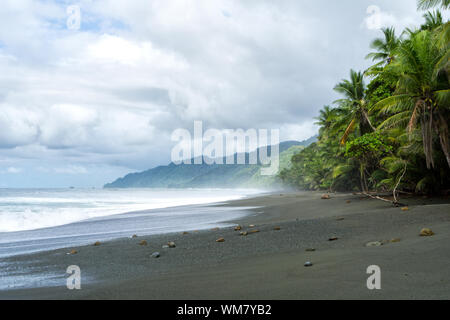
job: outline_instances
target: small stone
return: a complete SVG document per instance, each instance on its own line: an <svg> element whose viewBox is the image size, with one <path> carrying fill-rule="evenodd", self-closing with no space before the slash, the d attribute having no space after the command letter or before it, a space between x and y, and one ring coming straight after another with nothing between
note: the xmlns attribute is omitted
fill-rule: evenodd
<svg viewBox="0 0 450 320"><path fill-rule="evenodd" d="M244 231L245 232L241 232L240 235L243 236L247 236L248 234L248 232Z"/></svg>
<svg viewBox="0 0 450 320"><path fill-rule="evenodd" d="M133 238L137 238L137 236L138 235L134 234L130 237Z"/></svg>
<svg viewBox="0 0 450 320"><path fill-rule="evenodd" d="M176 244L175 243L171 241L172 242L168 242L168 244L167 244L169 248L175 248L176 246Z"/></svg>
<svg viewBox="0 0 450 320"><path fill-rule="evenodd" d="M327 240L329 241L334 241L338 240L338 237L332 237Z"/></svg>
<svg viewBox="0 0 450 320"><path fill-rule="evenodd" d="M313 266L312 262L308 261L304 263L305 268L306 267L310 267Z"/></svg>
<svg viewBox="0 0 450 320"><path fill-rule="evenodd" d="M347 200L346 203L349 204L352 202L349 200Z"/></svg>
<svg viewBox="0 0 450 320"><path fill-rule="evenodd" d="M225 242L225 239L224 238L220 238L215 241L217 242Z"/></svg>
<svg viewBox="0 0 450 320"><path fill-rule="evenodd" d="M139 242L139 245L143 246L147 246L148 244L146 240L143 240Z"/></svg>
<svg viewBox="0 0 450 320"><path fill-rule="evenodd" d="M155 258L159 258L160 257L160 253L159 252L156 252L152 253L151 257Z"/></svg>
<svg viewBox="0 0 450 320"><path fill-rule="evenodd" d="M370 242L366 244L366 247L378 247L383 245L383 243L379 241L373 241L375 242Z"/></svg>
<svg viewBox="0 0 450 320"><path fill-rule="evenodd" d="M217 227L210 230L212 230L213 231L217 231L221 229Z"/></svg>
<svg viewBox="0 0 450 320"><path fill-rule="evenodd" d="M392 243L396 243L401 241L401 239L397 238L393 238L395 239L391 239L390 242Z"/></svg>
<svg viewBox="0 0 450 320"><path fill-rule="evenodd" d="M281 227L274 227L274 229L272 230L279 231L281 230Z"/></svg>
<svg viewBox="0 0 450 320"><path fill-rule="evenodd" d="M309 252L314 252L317 250L314 248L308 248L304 251Z"/></svg>
<svg viewBox="0 0 450 320"><path fill-rule="evenodd" d="M329 194L324 194L320 197L322 198L320 199L327 200L331 198Z"/></svg>
<svg viewBox="0 0 450 320"><path fill-rule="evenodd" d="M252 224L248 226L250 227L248 228L254 228L256 226Z"/></svg>
<svg viewBox="0 0 450 320"><path fill-rule="evenodd" d="M162 248L165 249L169 248L169 246L167 245L163 245Z"/></svg>
<svg viewBox="0 0 450 320"><path fill-rule="evenodd" d="M402 206L401 211L405 211L403 212L408 211L409 211L409 207L403 207Z"/></svg>
<svg viewBox="0 0 450 320"><path fill-rule="evenodd" d="M66 254L71 255L73 255L78 253L78 251L76 250L72 250L68 253Z"/></svg>
<svg viewBox="0 0 450 320"><path fill-rule="evenodd" d="M190 234L187 232L183 232L183 236L184 235Z"/></svg>
<svg viewBox="0 0 450 320"><path fill-rule="evenodd" d="M433 236L434 234L434 233L431 229L427 228L425 228L421 230L420 235L420 236L424 237Z"/></svg>
<svg viewBox="0 0 450 320"><path fill-rule="evenodd" d="M251 230L247 233L251 234L257 233L261 232L257 229L253 230Z"/></svg>
<svg viewBox="0 0 450 320"><path fill-rule="evenodd" d="M239 231L243 228L241 226L237 226L234 228L235 231Z"/></svg>
<svg viewBox="0 0 450 320"><path fill-rule="evenodd" d="M341 217L340 217L335 220L340 221L342 221L346 219L342 217Z"/></svg>
<svg viewBox="0 0 450 320"><path fill-rule="evenodd" d="M100 241L97 241L92 245L96 246L100 246L101 244L101 242Z"/></svg>

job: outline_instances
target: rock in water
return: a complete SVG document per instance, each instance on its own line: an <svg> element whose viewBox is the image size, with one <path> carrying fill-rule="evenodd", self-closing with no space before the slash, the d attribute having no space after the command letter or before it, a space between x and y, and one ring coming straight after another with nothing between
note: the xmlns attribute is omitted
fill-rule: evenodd
<svg viewBox="0 0 450 320"><path fill-rule="evenodd" d="M421 236L423 237L432 236L434 235L434 233L431 229L427 228L425 228L421 230L420 235Z"/></svg>
<svg viewBox="0 0 450 320"><path fill-rule="evenodd" d="M137 238L137 236L138 235L134 234L130 237L133 238Z"/></svg>
<svg viewBox="0 0 450 320"><path fill-rule="evenodd" d="M160 257L160 253L159 252L156 252L152 253L151 257L155 258L159 258Z"/></svg>
<svg viewBox="0 0 450 320"><path fill-rule="evenodd" d="M146 240L143 240L139 242L139 245L143 246L147 246L148 244Z"/></svg>
<svg viewBox="0 0 450 320"><path fill-rule="evenodd" d="M220 238L215 241L217 242L225 242L225 239L224 238Z"/></svg>
<svg viewBox="0 0 450 320"><path fill-rule="evenodd" d="M329 194L324 194L320 197L322 198L320 199L327 200L331 198Z"/></svg>
<svg viewBox="0 0 450 320"><path fill-rule="evenodd" d="M167 244L169 248L175 248L176 246L176 244L175 243L171 241L172 242L168 242L168 244Z"/></svg>
<svg viewBox="0 0 450 320"><path fill-rule="evenodd" d="M312 262L308 261L307 262L306 261L304 265L305 267L309 267L313 266Z"/></svg>

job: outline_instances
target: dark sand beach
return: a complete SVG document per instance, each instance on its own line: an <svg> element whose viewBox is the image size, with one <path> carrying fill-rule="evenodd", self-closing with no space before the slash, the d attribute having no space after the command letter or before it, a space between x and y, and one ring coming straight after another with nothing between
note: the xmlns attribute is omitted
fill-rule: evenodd
<svg viewBox="0 0 450 320"><path fill-rule="evenodd" d="M242 231L259 230L242 237L234 228L121 239L90 246L62 249L6 258L1 261L19 267L26 265L30 274L50 273L62 276L60 286L0 291L0 299L450 299L450 198L403 198L402 202L408 204L408 211L393 207L388 203L351 194L331 194L331 199L322 201L320 193L299 192L297 193L275 194L231 202L226 206L254 207L246 217L233 223L242 226ZM70 265L79 265L82 273L81 290L68 290L65 285L65 270ZM378 265L381 269L381 290L368 290L366 268L371 265ZM418 236L422 228L431 228L436 235L429 237ZM176 248L161 248L169 241L175 242ZM384 245L367 247L367 243L377 241ZM150 256L157 251L161 254L158 259ZM311 261L314 266L304 267L305 261ZM77 250L77 254L67 255L73 249ZM147 245L138 245L143 240L147 240ZM222 237L225 242L215 242ZM314 247L313 253L306 250ZM328 240L337 237L335 241Z"/></svg>

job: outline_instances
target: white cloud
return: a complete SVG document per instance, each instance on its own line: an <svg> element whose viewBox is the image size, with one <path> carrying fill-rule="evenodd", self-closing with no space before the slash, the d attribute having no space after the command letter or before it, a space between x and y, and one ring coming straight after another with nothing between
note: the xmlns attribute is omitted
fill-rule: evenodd
<svg viewBox="0 0 450 320"><path fill-rule="evenodd" d="M316 132L312 119L323 105L331 103L336 97L332 89L335 83L347 75L350 68L363 69L370 63L364 60L374 33L364 27L358 28L367 16L366 10L371 0L314 1L282 0L275 2L264 1L142 0L124 1L120 0L78 1L82 12L81 30L66 30L66 5L55 1L5 0L0 7L0 160L12 166L18 163L29 170L75 167L84 168L92 175L91 165L98 165L101 170L145 169L168 161L173 144L170 140L171 131L177 128L191 129L194 120L203 120L207 126L219 129L238 128L280 128L282 139L303 140ZM414 0L379 0L382 24L418 22Z"/></svg>

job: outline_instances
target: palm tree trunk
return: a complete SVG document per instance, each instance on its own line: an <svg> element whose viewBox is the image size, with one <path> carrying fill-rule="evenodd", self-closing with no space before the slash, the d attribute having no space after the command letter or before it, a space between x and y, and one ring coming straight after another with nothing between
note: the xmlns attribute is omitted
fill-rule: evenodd
<svg viewBox="0 0 450 320"><path fill-rule="evenodd" d="M434 168L434 164L432 144L433 141L432 136L433 138L432 129L432 113L430 109L429 116L427 117L427 109L426 105L423 111L423 115L421 117L421 124L423 143L424 152L426 160L426 164L428 169Z"/></svg>
<svg viewBox="0 0 450 320"><path fill-rule="evenodd" d="M438 120L436 123L437 130L439 135L441 147L443 151L447 161L449 168L450 166L450 161L449 132L447 123L445 119L439 111L438 112Z"/></svg>

